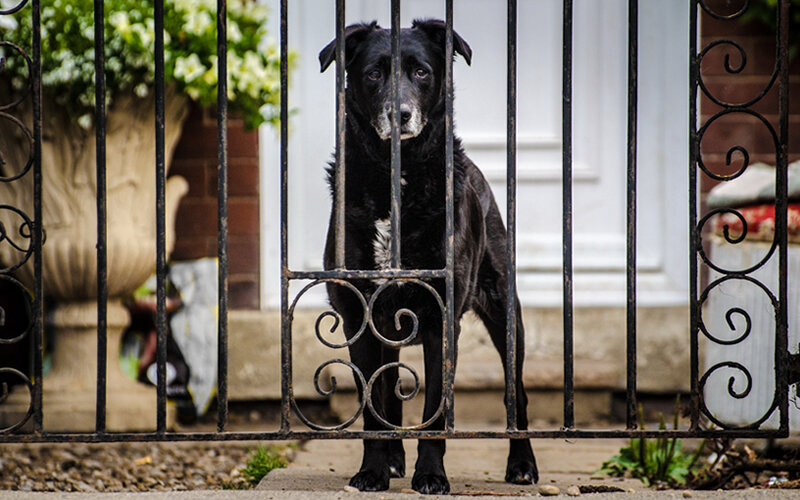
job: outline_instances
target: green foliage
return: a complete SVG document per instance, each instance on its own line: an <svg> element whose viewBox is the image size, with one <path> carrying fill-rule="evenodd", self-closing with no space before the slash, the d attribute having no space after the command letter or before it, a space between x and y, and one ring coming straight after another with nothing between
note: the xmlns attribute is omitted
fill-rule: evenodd
<svg viewBox="0 0 800 500"><path fill-rule="evenodd" d="M252 485L255 486L271 471L278 468L284 468L288 465L286 459L279 453L279 449L273 446L267 447L260 445L254 450L253 450L245 465L240 471L245 479Z"/></svg>
<svg viewBox="0 0 800 500"><path fill-rule="evenodd" d="M685 484L690 473L698 468L697 460L702 449L702 444L696 453L689 455L683 453L681 440L674 438L632 438L628 446L621 448L619 453L603 463L602 467L598 472L616 477L629 476L640 480L648 486L655 484L664 484L672 486L680 486ZM663 414L659 414L659 430L667 430ZM676 410L673 427L677 430L678 422L678 402L676 402ZM644 429L642 409L640 404L639 411L640 428Z"/></svg>
<svg viewBox="0 0 800 500"><path fill-rule="evenodd" d="M748 8L742 15L741 20L746 23L757 23L768 27L774 31L776 30L778 0L752 0ZM790 0L789 31L789 54L792 59L800 52L800 0Z"/></svg>
<svg viewBox="0 0 800 500"><path fill-rule="evenodd" d="M80 117L79 123L86 128L91 127L94 107L94 13L92 0L52 0L44 3L41 11L42 59L42 82L44 91L70 112ZM280 57L274 41L269 38L266 29L267 11L264 6L249 0L228 0L228 96L231 110L240 113L248 127L255 127L265 122L277 123L279 119L280 74ZM165 82L203 106L213 106L217 99L216 0L166 0L164 10ZM152 94L154 89L155 39L153 6L151 0L105 0L105 66L108 106L121 95L135 95L143 99ZM13 16L5 16L0 26L0 40L16 43L30 54L32 32L30 4ZM26 63L14 52L7 48L0 56L7 58L3 78L9 78L14 88L22 88L28 79Z"/></svg>

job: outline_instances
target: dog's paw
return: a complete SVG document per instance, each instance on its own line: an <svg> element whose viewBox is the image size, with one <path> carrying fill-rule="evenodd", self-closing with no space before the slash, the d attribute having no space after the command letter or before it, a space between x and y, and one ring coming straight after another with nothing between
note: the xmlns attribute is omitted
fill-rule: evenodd
<svg viewBox="0 0 800 500"><path fill-rule="evenodd" d="M530 484L538 482L539 478L537 467L535 461L523 460L523 461L508 462L505 478L506 482L514 484Z"/></svg>
<svg viewBox="0 0 800 500"><path fill-rule="evenodd" d="M418 474L416 472L412 480L412 488L416 491L422 494L434 494L447 495L450 491L450 486L446 477L442 474L432 474L430 473Z"/></svg>
<svg viewBox="0 0 800 500"><path fill-rule="evenodd" d="M405 477L405 456L401 449L401 453L393 453L389 455L388 459L388 463L390 475L391 478L400 478Z"/></svg>
<svg viewBox="0 0 800 500"><path fill-rule="evenodd" d="M356 488L361 491L381 491L388 490L389 486L389 479L388 468L386 472L382 474L372 470L364 470L360 471L350 479L349 485Z"/></svg>

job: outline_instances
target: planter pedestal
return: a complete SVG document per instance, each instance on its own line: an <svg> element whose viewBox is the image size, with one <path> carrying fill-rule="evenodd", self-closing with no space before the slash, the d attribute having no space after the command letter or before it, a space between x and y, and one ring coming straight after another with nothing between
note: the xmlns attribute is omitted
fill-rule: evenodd
<svg viewBox="0 0 800 500"><path fill-rule="evenodd" d="M60 303L48 319L59 345L53 351L53 368L44 379L43 392L43 426L46 431L95 431L97 363L97 304L93 302ZM129 322L129 313L118 300L109 300L107 311L107 385L106 426L108 431L154 431L156 427L156 400L153 388L132 380L121 371L119 357L119 349L122 332ZM167 411L167 426L172 427L175 420L175 411ZM74 359L81 359L81 363L75 363Z"/></svg>
<svg viewBox="0 0 800 500"><path fill-rule="evenodd" d="M60 303L47 319L49 327L53 329L58 346L53 350L52 369L44 378L43 389L43 430L51 432L94 432L96 427L97 333L97 302ZM132 380L120 369L119 350L122 332L129 322L129 313L118 300L108 300L107 314L106 430L111 432L132 431L155 431L157 415L156 394L154 388ZM6 427L21 421L28 411L31 398L23 387L17 387L3 404L0 414L0 427ZM172 404L167 404L167 429L173 428L176 414Z"/></svg>

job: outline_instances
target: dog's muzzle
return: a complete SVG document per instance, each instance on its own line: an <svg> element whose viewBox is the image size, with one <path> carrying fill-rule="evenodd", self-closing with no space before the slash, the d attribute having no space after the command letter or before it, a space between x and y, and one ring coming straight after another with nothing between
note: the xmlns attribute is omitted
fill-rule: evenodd
<svg viewBox="0 0 800 500"><path fill-rule="evenodd" d="M403 102L400 106L400 136L401 140L409 139L415 137L421 133L426 123L418 109ZM383 140L390 140L392 131L391 128L391 120L392 114L391 107L391 103L386 103L381 113L374 119L372 124L380 138Z"/></svg>

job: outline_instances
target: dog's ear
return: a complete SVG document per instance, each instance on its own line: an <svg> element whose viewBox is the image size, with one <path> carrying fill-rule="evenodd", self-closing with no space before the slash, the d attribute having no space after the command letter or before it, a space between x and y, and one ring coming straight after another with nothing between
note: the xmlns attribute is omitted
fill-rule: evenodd
<svg viewBox="0 0 800 500"><path fill-rule="evenodd" d="M413 21L412 28L416 28L421 30L427 34L429 38L439 45L444 46L445 42L446 25L444 21L436 19L418 19ZM465 40L457 33L453 30L453 46L454 52L462 55L469 66L471 64L472 50Z"/></svg>
<svg viewBox="0 0 800 500"><path fill-rule="evenodd" d="M345 37L346 67L352 59L355 47L370 33L375 30L380 28L375 20L369 24L363 23L354 24L346 27L344 37ZM319 52L320 68L321 73L325 71L335 59L336 40L334 39Z"/></svg>

